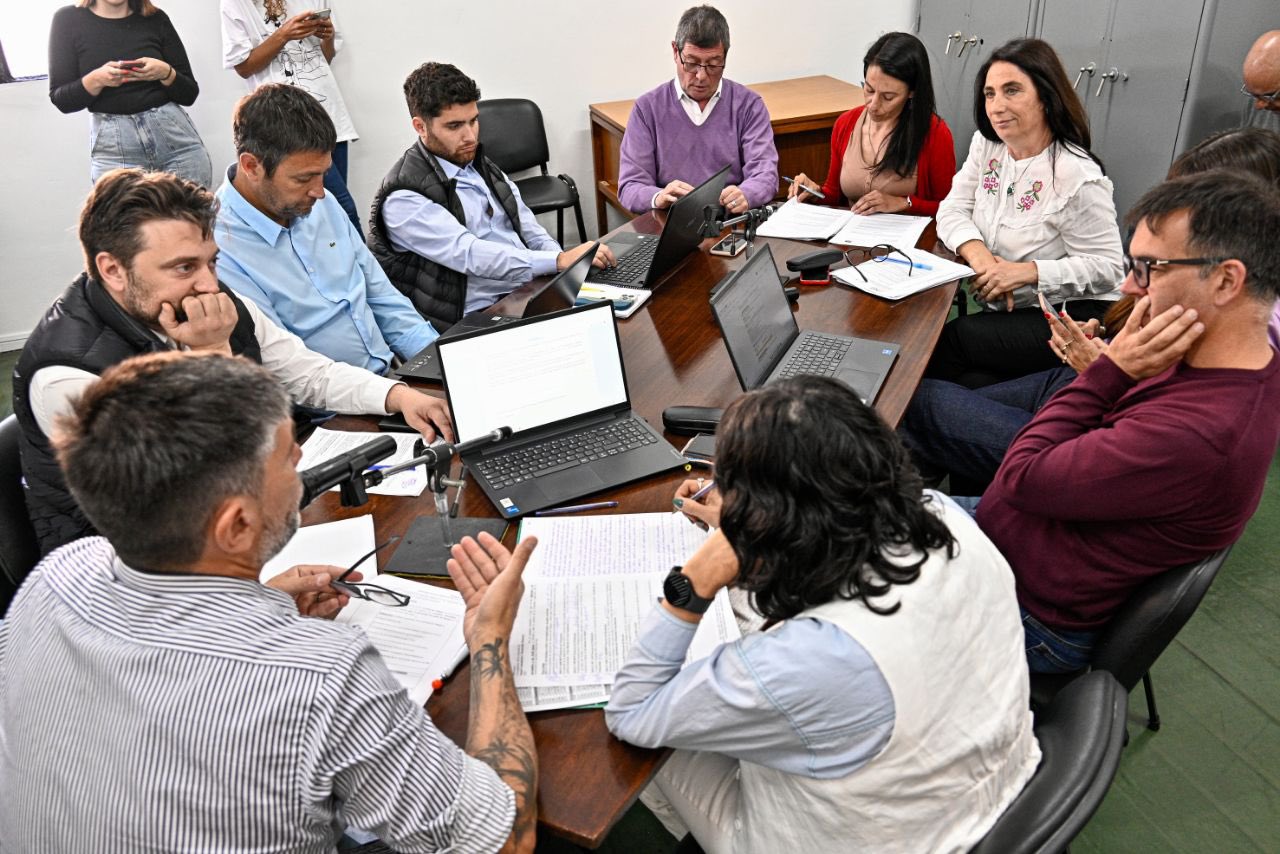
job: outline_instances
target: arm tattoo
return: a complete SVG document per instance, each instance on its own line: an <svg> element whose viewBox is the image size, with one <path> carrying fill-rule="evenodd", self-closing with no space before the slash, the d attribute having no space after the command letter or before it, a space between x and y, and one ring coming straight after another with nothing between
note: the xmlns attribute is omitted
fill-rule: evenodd
<svg viewBox="0 0 1280 854"><path fill-rule="evenodd" d="M506 657L503 651L504 638L497 638L493 642L484 644L473 654L472 663L478 675L485 678L499 678L504 675Z"/></svg>

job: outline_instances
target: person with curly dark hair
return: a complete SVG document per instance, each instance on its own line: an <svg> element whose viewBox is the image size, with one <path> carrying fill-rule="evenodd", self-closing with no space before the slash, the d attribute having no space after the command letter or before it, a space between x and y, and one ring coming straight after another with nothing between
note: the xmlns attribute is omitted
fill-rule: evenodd
<svg viewBox="0 0 1280 854"><path fill-rule="evenodd" d="M686 482L677 494L677 506L692 518L720 527L683 567L675 567L614 685L605 718L613 734L634 745L678 748L642 798L676 836L690 832L708 852L895 850L963 851L982 837L1033 774L1041 754L1032 733L1022 629L1009 565L964 511L941 495L927 492L893 431L846 386L828 379L804 376L746 394L727 409L717 435L716 488L704 502L691 499L697 482ZM689 645L711 599L731 584L748 593L765 626L685 667Z"/></svg>
<svg viewBox="0 0 1280 854"><path fill-rule="evenodd" d="M524 203L516 186L493 161L485 157L479 141L479 86L454 65L428 61L409 74L403 89L417 139L392 166L377 192L371 213L369 247L393 283L438 330L444 331L464 315L484 309L530 279L564 270L592 246L587 243L563 251ZM593 261L597 267L614 263L612 250L601 244Z"/></svg>

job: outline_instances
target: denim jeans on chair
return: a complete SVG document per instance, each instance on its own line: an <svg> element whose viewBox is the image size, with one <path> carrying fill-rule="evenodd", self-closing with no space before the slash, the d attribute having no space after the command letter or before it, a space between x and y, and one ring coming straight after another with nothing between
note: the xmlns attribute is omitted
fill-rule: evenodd
<svg viewBox="0 0 1280 854"><path fill-rule="evenodd" d="M184 109L177 104L170 103L132 115L93 113L91 139L91 180L95 182L104 173L114 168L133 167L154 171L167 171L210 189L212 182L212 169L209 155L194 125Z"/></svg>
<svg viewBox="0 0 1280 854"><path fill-rule="evenodd" d="M357 209L353 198L350 194L346 183L348 167L348 143L344 141L338 143L332 151L332 167L324 174L324 187L327 192L331 193L346 213L363 240L364 238Z"/></svg>
<svg viewBox="0 0 1280 854"><path fill-rule="evenodd" d="M1022 608L1021 612L1025 639L1025 647L1029 668L1032 673L1071 673L1082 669L1088 665L1092 659L1093 649L1098 635L1098 631L1070 631L1049 629Z"/></svg>
<svg viewBox="0 0 1280 854"><path fill-rule="evenodd" d="M1013 439L1050 397L1078 376L1072 369L1062 367L972 390L944 380L924 379L910 402L899 429L899 434L922 468L941 470L963 478L978 491L991 482Z"/></svg>

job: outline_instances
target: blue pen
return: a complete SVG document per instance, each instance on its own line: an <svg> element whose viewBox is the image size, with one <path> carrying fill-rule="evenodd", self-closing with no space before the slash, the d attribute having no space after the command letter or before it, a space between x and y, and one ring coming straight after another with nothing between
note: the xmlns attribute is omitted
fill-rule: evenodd
<svg viewBox="0 0 1280 854"><path fill-rule="evenodd" d="M877 259L873 259L879 262L890 262L910 266L918 269L933 271L933 266L919 262L909 261L886 255Z"/></svg>

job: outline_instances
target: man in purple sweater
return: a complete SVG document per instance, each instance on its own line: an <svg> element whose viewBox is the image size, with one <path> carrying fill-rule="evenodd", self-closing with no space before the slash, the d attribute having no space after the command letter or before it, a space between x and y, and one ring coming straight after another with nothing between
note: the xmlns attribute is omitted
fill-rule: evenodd
<svg viewBox="0 0 1280 854"><path fill-rule="evenodd" d="M727 22L721 12L707 5L690 8L681 16L672 46L676 78L642 95L635 103L621 144L618 195L622 204L635 213L667 207L728 164L730 168L719 202L735 215L773 200L778 190L778 159L768 112L760 96L740 84L722 78L730 42Z"/></svg>
<svg viewBox="0 0 1280 854"><path fill-rule="evenodd" d="M1097 633L1142 581L1174 567L1203 558L1235 542L1259 503L1266 474L1280 440L1280 357L1268 342L1267 325L1280 286L1280 194L1259 179L1243 173L1217 170L1169 181L1148 192L1128 215L1135 227L1123 290L1139 298L1130 318L1102 357L1046 404L1016 438L977 510L977 521L1013 566L1022 611L1030 669L1037 672L1068 672L1087 665Z"/></svg>

